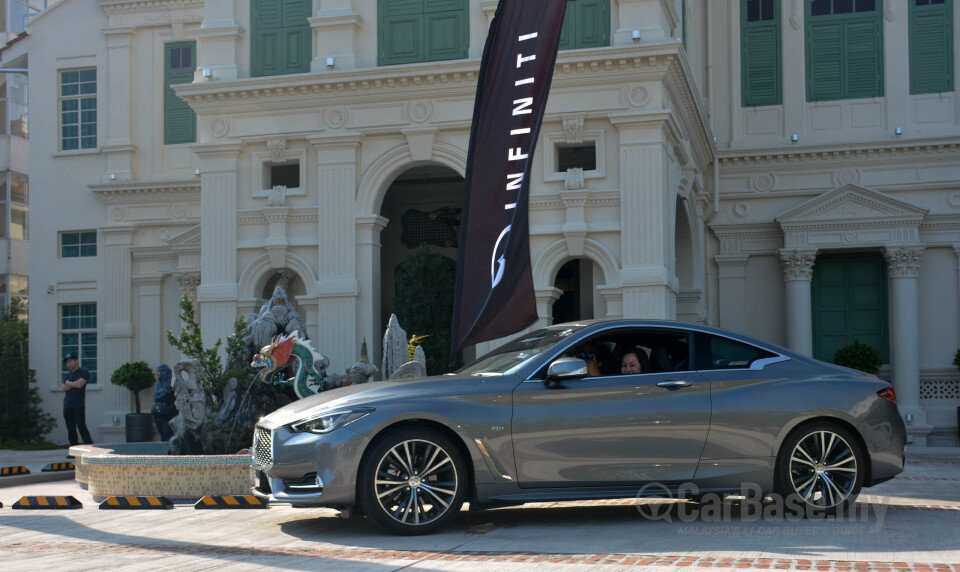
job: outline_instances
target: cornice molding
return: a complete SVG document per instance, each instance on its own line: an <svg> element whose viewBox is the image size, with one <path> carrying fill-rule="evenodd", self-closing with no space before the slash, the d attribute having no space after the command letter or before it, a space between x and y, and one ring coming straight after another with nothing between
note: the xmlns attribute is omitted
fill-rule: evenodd
<svg viewBox="0 0 960 572"><path fill-rule="evenodd" d="M899 157L907 158L919 155L939 155L960 154L960 139L953 137L882 143L856 143L799 148L779 148L760 150L717 151L721 167L730 168L740 166L764 165L816 161L819 165L824 161L836 162L853 160L860 162L865 160L888 161L892 158Z"/></svg>
<svg viewBox="0 0 960 572"><path fill-rule="evenodd" d="M97 2L104 10L108 15L112 14L138 12L153 12L162 10L179 9L204 8L204 0L97 0Z"/></svg>
<svg viewBox="0 0 960 572"><path fill-rule="evenodd" d="M332 71L174 85L175 92L201 116L247 113L262 113L275 110L291 111L298 109L314 111L324 107L405 102L417 99L434 100L449 97L474 98L480 59L471 59L376 67L358 70ZM694 154L701 168L713 160L716 150L706 112L685 59L680 55L681 43L671 39L666 42L627 46L619 46L562 52L558 55L552 86L553 91L590 85L596 88L604 86L622 89L626 85L642 82L661 82L677 109L667 111L677 116L685 136L691 141Z"/></svg>
<svg viewBox="0 0 960 572"><path fill-rule="evenodd" d="M189 181L174 181L139 183L118 183L91 185L88 188L105 203L109 205L154 200L165 201L200 200L200 180L191 180Z"/></svg>

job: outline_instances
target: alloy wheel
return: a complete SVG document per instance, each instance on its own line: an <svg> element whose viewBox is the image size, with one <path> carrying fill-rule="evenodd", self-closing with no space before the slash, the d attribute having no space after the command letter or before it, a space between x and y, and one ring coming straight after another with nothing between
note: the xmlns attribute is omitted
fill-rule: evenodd
<svg viewBox="0 0 960 572"><path fill-rule="evenodd" d="M401 525L420 526L434 522L448 512L455 502L460 484L455 463L450 453L436 443L421 439L408 439L400 442L390 448L378 462L375 475L374 488L377 502L384 513Z"/></svg>
<svg viewBox="0 0 960 572"><path fill-rule="evenodd" d="M854 493L859 469L855 452L845 438L833 431L822 429L809 433L801 439L792 450L789 462L790 478L793 490L810 506L827 509L841 505Z"/></svg>

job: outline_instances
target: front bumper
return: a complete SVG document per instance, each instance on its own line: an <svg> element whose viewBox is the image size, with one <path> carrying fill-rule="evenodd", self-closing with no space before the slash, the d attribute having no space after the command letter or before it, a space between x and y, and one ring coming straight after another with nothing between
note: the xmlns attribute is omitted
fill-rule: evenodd
<svg viewBox="0 0 960 572"><path fill-rule="evenodd" d="M335 508L354 505L355 501L357 471L362 453L366 445L366 438L343 427L326 434L294 433L285 427L273 428L258 426L255 432L254 449L254 465L256 479L252 493L279 502L287 502L299 506L323 506Z"/></svg>

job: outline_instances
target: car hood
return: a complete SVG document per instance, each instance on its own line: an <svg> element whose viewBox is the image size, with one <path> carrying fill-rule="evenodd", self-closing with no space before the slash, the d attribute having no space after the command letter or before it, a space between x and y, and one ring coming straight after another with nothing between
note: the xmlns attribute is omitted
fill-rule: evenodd
<svg viewBox="0 0 960 572"><path fill-rule="evenodd" d="M411 399L454 394L464 391L468 387L482 382L482 378L472 377L465 378L446 375L404 380L371 382L328 390L293 402L271 413L259 421L258 425L269 429L273 429L321 412L354 407L376 407L377 403L388 401L393 402L400 398Z"/></svg>

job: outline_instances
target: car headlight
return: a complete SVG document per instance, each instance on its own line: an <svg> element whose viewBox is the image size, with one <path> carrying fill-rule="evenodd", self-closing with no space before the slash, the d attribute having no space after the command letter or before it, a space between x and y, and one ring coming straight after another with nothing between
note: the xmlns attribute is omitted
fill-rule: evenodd
<svg viewBox="0 0 960 572"><path fill-rule="evenodd" d="M374 408L354 408L346 410L335 410L318 414L297 422L290 424L290 430L296 433L304 432L308 432L316 434L324 434L346 425L363 417L374 411Z"/></svg>

